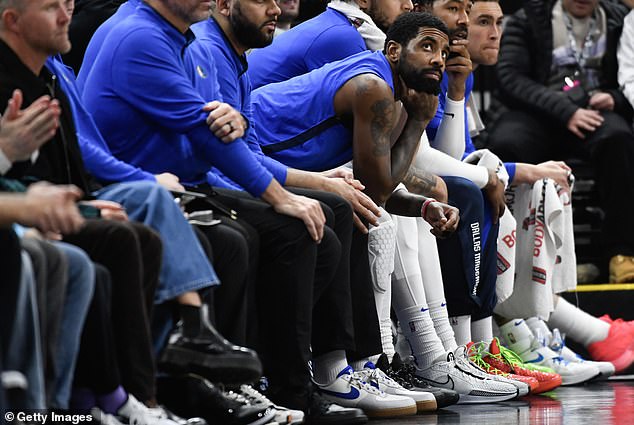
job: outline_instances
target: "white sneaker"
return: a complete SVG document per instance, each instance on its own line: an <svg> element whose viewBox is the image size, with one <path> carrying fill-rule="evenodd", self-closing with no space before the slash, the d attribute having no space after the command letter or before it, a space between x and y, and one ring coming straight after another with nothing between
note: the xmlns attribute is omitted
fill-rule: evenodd
<svg viewBox="0 0 634 425"><path fill-rule="evenodd" d="M114 415L108 414L103 411L97 407L93 407L90 411L92 417L96 421L102 425L125 425L117 419Z"/></svg>
<svg viewBox="0 0 634 425"><path fill-rule="evenodd" d="M267 408L275 414L273 421L279 424L286 424L286 425L303 423L304 417L304 411L291 409L277 405L250 385L240 385L240 394L247 400L250 405L259 407L261 406Z"/></svg>
<svg viewBox="0 0 634 425"><path fill-rule="evenodd" d="M406 389L391 378L378 368L371 362L367 362L362 370L353 373L359 379L371 385L388 394L408 397L415 400L418 412L432 411L437 410L436 400L433 394L429 392L415 391L411 391Z"/></svg>
<svg viewBox="0 0 634 425"><path fill-rule="evenodd" d="M589 364L577 363L570 362L559 355L546 345L546 340L541 330L536 329L537 336L532 333L531 330L524 320L520 319L515 319L501 326L500 330L507 341L508 347L520 356L525 363L531 363L547 367L552 369L562 377L562 386L579 384L590 380L600 375L600 371L596 367Z"/></svg>
<svg viewBox="0 0 634 425"><path fill-rule="evenodd" d="M416 402L411 398L397 395L388 394L361 380L357 376L353 374L353 370L349 365L339 373L337 377L332 383L325 385L317 384L320 392L325 399L342 406L362 409L368 417L392 417L409 415L413 415L417 413L417 407Z"/></svg>
<svg viewBox="0 0 634 425"><path fill-rule="evenodd" d="M579 363L592 365L599 370L600 374L597 378L600 379L606 379L615 374L615 366L610 362L590 361L584 359L579 355L565 345L564 335L563 337L557 328L555 328L552 333L552 337L549 344L550 348L566 360L572 363Z"/></svg>
<svg viewBox="0 0 634 425"><path fill-rule="evenodd" d="M519 394L516 386L510 383L494 381L481 370L473 367L467 357L466 347L460 346L453 352L448 353L446 359L437 362L424 369L416 369L415 375L433 386L457 391L461 396L457 404L488 403L509 400L514 398Z"/></svg>
<svg viewBox="0 0 634 425"><path fill-rule="evenodd" d="M466 356L467 362L460 358L456 359L457 363L464 362L464 367L471 368L473 373L478 375L484 379L490 379L494 381L510 384L515 386L517 390L517 397L521 397L529 394L530 390L530 387L527 383L497 375L488 373L475 363L472 359L472 355L478 355L478 346L485 344L488 349L489 344L483 343L482 342L477 344L471 343L470 347L466 346Z"/></svg>
<svg viewBox="0 0 634 425"><path fill-rule="evenodd" d="M144 404L138 401L132 394L128 394L128 400L121 406L117 412L117 416L123 420L122 422L132 425L178 425L178 423L166 417L161 409L150 409Z"/></svg>

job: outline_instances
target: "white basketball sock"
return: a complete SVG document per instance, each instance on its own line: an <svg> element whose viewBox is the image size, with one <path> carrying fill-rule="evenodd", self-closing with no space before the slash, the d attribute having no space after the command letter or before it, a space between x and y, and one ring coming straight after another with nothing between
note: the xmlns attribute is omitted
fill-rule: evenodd
<svg viewBox="0 0 634 425"><path fill-rule="evenodd" d="M555 309L551 314L547 325L552 329L557 328L573 340L586 346L592 343L604 340L608 336L610 325L607 323L585 312L571 304L561 297L557 297Z"/></svg>

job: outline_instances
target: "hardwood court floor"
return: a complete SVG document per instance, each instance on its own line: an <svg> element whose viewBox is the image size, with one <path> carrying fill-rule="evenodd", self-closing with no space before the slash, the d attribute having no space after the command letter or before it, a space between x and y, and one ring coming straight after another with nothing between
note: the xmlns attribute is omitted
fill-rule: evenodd
<svg viewBox="0 0 634 425"><path fill-rule="evenodd" d="M411 424L430 425L441 424L445 425L458 424L476 425L480 424L495 425L564 425L634 425L634 375L630 375L627 379L612 380L587 384L583 386L561 387L544 395L524 397L518 400L484 405L455 405L430 414L413 416L401 419L379 420L370 420L369 425L384 425Z"/></svg>

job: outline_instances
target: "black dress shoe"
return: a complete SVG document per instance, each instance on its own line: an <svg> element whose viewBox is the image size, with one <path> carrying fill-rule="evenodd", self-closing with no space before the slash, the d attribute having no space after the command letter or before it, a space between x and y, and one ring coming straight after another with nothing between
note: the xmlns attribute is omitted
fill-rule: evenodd
<svg viewBox="0 0 634 425"><path fill-rule="evenodd" d="M219 389L202 377L192 374L176 376L165 376L157 378L157 399L177 415L182 416L194 416L202 418L209 424L244 425L266 424L272 420L274 416L266 407L255 407L228 397Z"/></svg>
<svg viewBox="0 0 634 425"><path fill-rule="evenodd" d="M159 360L159 367L163 370L174 374L193 373L203 376L213 382L221 382L228 385L237 385L256 381L262 374L262 365L255 351L232 344L221 335L217 331L208 320L206 306L196 309L191 308L189 318L184 317L170 337L168 345L164 350Z"/></svg>
<svg viewBox="0 0 634 425"><path fill-rule="evenodd" d="M416 391L426 391L432 393L436 399L437 408L443 408L457 403L459 399L459 394L455 391L431 386L421 379L416 376L414 372L414 366L404 363L401 359L398 353L395 353L391 366L384 353L377 362L376 366L406 389Z"/></svg>

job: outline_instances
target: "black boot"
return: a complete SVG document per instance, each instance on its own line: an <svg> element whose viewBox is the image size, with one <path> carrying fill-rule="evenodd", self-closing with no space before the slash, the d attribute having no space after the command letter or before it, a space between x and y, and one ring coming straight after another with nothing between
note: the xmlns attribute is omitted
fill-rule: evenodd
<svg viewBox="0 0 634 425"><path fill-rule="evenodd" d="M203 418L210 425L214 424L233 425L243 425L256 423L261 424L267 423L274 418L274 414L268 411L268 407L255 407L235 400L229 397L207 380L197 375L190 374L177 376L165 376L157 378L157 400L178 415L191 415Z"/></svg>
<svg viewBox="0 0 634 425"><path fill-rule="evenodd" d="M170 342L163 352L159 362L161 369L175 373L183 373L192 372L203 376L213 382L221 382L225 384L237 384L254 382L262 375L262 366L256 352L250 349L232 344L219 334L209 320L207 306L198 307L182 305L179 306L182 320L170 337Z"/></svg>

